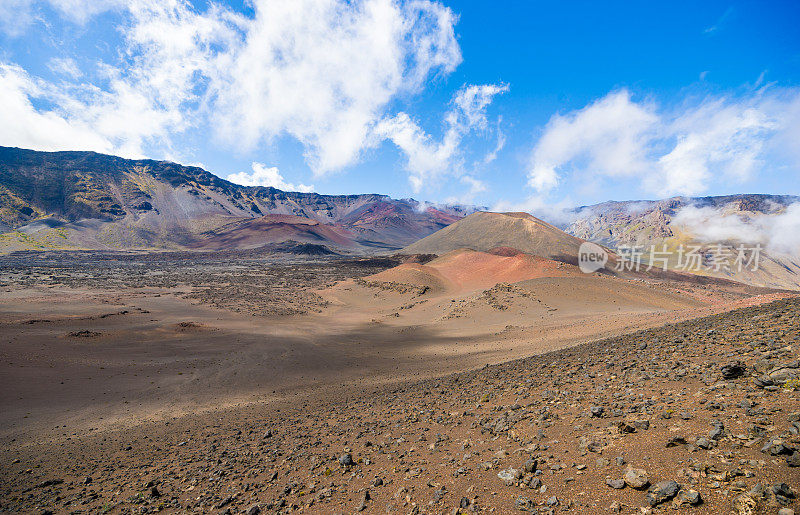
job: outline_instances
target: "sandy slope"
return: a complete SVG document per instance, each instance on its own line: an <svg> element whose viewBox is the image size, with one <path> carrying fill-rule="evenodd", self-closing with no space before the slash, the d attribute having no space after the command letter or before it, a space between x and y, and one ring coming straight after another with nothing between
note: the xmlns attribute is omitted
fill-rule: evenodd
<svg viewBox="0 0 800 515"><path fill-rule="evenodd" d="M131 278L116 270L106 279L115 285L79 279L92 273L91 266L74 271L77 278L67 282L64 269L43 273L33 286L14 286L25 274L6 275L7 287L0 294L0 331L1 337L0 388L4 393L0 432L6 438L56 437L118 422L128 423L245 402L268 402L354 384L380 384L416 377L431 377L537 353L595 338L692 317L748 296L742 293L689 285L682 290L670 283L647 283L577 273L572 266L527 256L501 256L485 253L455 253L415 267L437 271L447 287L425 291L404 284L375 281L375 277L411 269L406 266L359 280L348 280L310 295L302 286L285 287L271 303L283 298L314 303L309 314L272 315L268 313L303 313L295 306L286 311L276 306L262 313L252 312L251 288L221 286L226 293L214 293L203 286L219 268L221 281L232 281L225 267L180 261L181 265L166 265L151 287L133 270ZM236 282L253 275L254 285L272 281L258 262L238 264ZM195 286L170 287L170 273ZM294 271L303 285L305 270L299 265ZM282 276L274 279L278 284L293 284ZM155 262L148 262L148 269L159 269Z"/></svg>
<svg viewBox="0 0 800 515"><path fill-rule="evenodd" d="M567 234L555 227L526 213L508 213L476 212L406 247L403 251L409 254L436 254L440 255L462 248L485 251L498 247L509 247L533 255L570 262L576 261L578 249L583 240Z"/></svg>

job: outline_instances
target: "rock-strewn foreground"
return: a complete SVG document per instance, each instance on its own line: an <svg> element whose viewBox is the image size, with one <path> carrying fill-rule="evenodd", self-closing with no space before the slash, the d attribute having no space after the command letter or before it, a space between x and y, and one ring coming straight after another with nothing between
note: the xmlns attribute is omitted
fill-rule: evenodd
<svg viewBox="0 0 800 515"><path fill-rule="evenodd" d="M800 364L798 353L800 299L793 298L587 344L458 375L377 391L372 395L288 408L243 407L45 444L29 444L1 451L0 512L143 513L161 511L227 512L402 513L534 512L621 513L672 512L674 507L692 513L792 513L800 507Z"/></svg>

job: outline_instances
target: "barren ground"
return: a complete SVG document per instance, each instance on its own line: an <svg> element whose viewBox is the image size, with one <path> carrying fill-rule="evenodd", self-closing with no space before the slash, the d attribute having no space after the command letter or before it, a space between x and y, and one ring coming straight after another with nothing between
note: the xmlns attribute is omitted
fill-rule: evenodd
<svg viewBox="0 0 800 515"><path fill-rule="evenodd" d="M647 470L651 484L671 479L696 492L705 502L687 509L695 513L721 513L750 502L765 513L776 513L780 504L795 505L782 483L798 493L798 448L797 339L800 328L795 297L783 293L662 281L642 282L599 276L544 277L516 283L443 292L423 291L366 277L398 264L391 259L322 259L312 262L254 254L189 254L133 255L54 253L3 257L0 298L0 510L34 512L244 511L374 512L559 511L594 513L614 507L631 514L649 506L646 489L607 487L606 479L621 479L628 464ZM739 361L742 373L724 380L722 367ZM773 371L773 385L753 380ZM713 420L723 429L710 436ZM746 496L758 482L765 489ZM666 444L677 436L686 443ZM672 498L654 508L670 507Z"/></svg>

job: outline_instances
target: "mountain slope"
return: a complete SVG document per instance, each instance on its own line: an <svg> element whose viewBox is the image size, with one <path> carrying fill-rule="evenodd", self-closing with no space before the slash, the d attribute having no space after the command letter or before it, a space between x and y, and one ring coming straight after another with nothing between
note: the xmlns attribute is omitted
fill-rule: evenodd
<svg viewBox="0 0 800 515"><path fill-rule="evenodd" d="M221 250L234 248L243 249L257 248L269 243L277 243L289 241L330 245L342 248L354 248L358 245L354 234L340 225L326 224L313 220L293 215L271 215L234 222L220 228L202 234L203 238L192 248L208 250Z"/></svg>
<svg viewBox="0 0 800 515"><path fill-rule="evenodd" d="M411 254L436 254L441 255L458 249L465 248L484 252L499 247L510 247L525 253L571 263L577 262L578 249L582 241L545 222L526 213L508 213L476 212L406 247L403 252Z"/></svg>
<svg viewBox="0 0 800 515"><path fill-rule="evenodd" d="M577 237L618 249L624 246L637 246L645 249L645 264L651 245L661 250L665 244L670 255L669 267L678 266L678 250L697 246L702 257L702 267L694 273L730 279L753 285L777 288L800 289L800 250L795 243L800 241L795 233L798 221L792 208L800 202L800 197L785 195L766 195L749 194L726 196L693 198L679 197L655 201L608 202L582 208L575 215L575 220L564 227L565 231ZM747 267L716 270L713 261L715 253L728 253L732 262L740 245L751 248L762 244L757 271ZM784 234L777 227L785 227Z"/></svg>
<svg viewBox="0 0 800 515"><path fill-rule="evenodd" d="M90 152L41 152L0 146L0 230L7 234L0 236L0 250L14 250L18 248L203 248L202 240L218 231L235 231L237 222L253 220L269 214L292 215L324 224L336 225L349 234L345 247L356 249L363 247L399 248L446 226L470 212L458 206L427 207L412 199L396 200L384 195L324 195L313 193L286 192L270 187L245 187L222 179L200 168L153 160L131 160ZM229 243L250 245L254 239L229 235ZM242 230L252 233L256 226L244 224ZM337 246L343 242L322 241Z"/></svg>

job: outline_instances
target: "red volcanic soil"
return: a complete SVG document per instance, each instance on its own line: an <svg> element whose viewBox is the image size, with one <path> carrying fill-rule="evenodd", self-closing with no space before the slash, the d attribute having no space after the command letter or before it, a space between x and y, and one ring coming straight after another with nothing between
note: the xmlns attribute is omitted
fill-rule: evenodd
<svg viewBox="0 0 800 515"><path fill-rule="evenodd" d="M487 253L492 254L498 256L504 256L508 257L515 256L525 253L515 248L511 247L496 247L487 251Z"/></svg>
<svg viewBox="0 0 800 515"><path fill-rule="evenodd" d="M465 289L490 287L501 282L513 283L530 279L546 277L559 277L580 275L580 271L575 267L559 262L541 257L524 254L518 254L510 256L492 254L484 252L462 250L449 253L429 263L428 266L433 267L459 287Z"/></svg>
<svg viewBox="0 0 800 515"><path fill-rule="evenodd" d="M582 275L576 267L545 258L520 253L512 254L515 249L501 248L496 250L500 254L460 249L446 254L424 265L413 263L407 263L368 277L369 280L429 286L435 291L443 290L465 290L486 288L502 282L513 283L526 280L547 277L561 277Z"/></svg>
<svg viewBox="0 0 800 515"><path fill-rule="evenodd" d="M425 212L435 217L436 221L443 223L448 225L456 222L462 218L462 217L441 211L432 207L428 207Z"/></svg>
<svg viewBox="0 0 800 515"><path fill-rule="evenodd" d="M258 247L268 243L284 242L288 240L324 244L329 244L342 247L352 247L356 245L353 240L354 236L351 232L340 226L329 224L324 224L314 220L293 215L271 214L262 217L228 225L218 230L206 234L206 238L195 247L205 249L246 248Z"/></svg>

